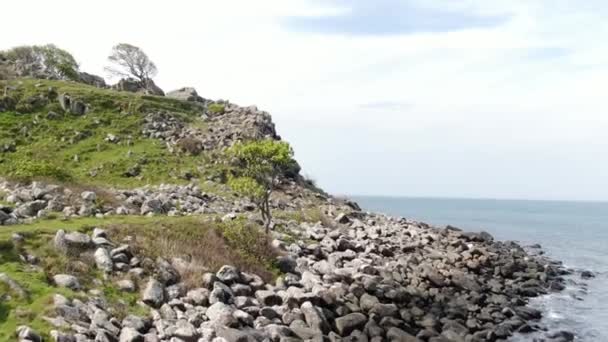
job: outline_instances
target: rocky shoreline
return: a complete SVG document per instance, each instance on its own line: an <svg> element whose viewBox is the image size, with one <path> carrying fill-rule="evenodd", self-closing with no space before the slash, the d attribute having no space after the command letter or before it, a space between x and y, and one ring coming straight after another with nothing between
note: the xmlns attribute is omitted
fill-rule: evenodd
<svg viewBox="0 0 608 342"><path fill-rule="evenodd" d="M128 243L109 241L104 231L96 228L91 235L58 231L54 241L55 247L66 254L93 253L98 270L123 279L119 284L122 290L140 292L140 305L151 308L149 316L141 317L130 315L121 320L113 316L102 295L93 289L86 293L87 300L69 300L59 295L55 296L54 309L56 316L48 319L58 328L51 333L55 341L117 341L124 342L147 341L401 341L494 341L506 339L515 333L525 333L544 330L539 321L543 313L526 305L530 298L563 289L565 270L560 263L549 260L538 253L530 254L516 243L495 241L489 233L466 233L454 227L436 228L423 223L353 210L335 216L336 227L305 223L288 225L291 235L297 237L295 242L282 241L283 233L275 232L272 245L280 251L277 264L282 273L274 282L266 283L260 277L227 265L215 273L206 273L197 288L187 288L179 279L185 263L180 258L151 260L134 254ZM79 289L78 279L66 274L54 278L56 285ZM21 326L18 332L21 341L38 341L38 335L31 329ZM547 341L570 341L574 337L566 332L546 333Z"/></svg>

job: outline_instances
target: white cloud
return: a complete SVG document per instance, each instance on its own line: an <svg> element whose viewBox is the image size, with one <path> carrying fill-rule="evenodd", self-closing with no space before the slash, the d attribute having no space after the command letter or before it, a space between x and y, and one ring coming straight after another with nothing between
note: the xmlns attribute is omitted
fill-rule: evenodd
<svg viewBox="0 0 608 342"><path fill-rule="evenodd" d="M598 154L606 149L605 81L608 77L608 47L602 43L608 38L607 7L602 1L575 2L569 1L434 1L435 6L455 6L475 14L508 15L510 19L501 26L469 29L453 32L374 36L338 35L289 31L282 23L285 17L345 14L349 8L320 2L275 0L261 1L89 1L85 2L20 0L3 4L3 27L14 28L0 40L0 49L16 45L52 42L75 53L84 70L102 74L105 58L114 43L125 41L143 47L160 68L158 83L167 90L193 84L204 97L230 99L243 105L256 104L272 113L283 136L292 142L304 168L329 190L342 193L371 193L489 197L564 198L608 199L599 187L573 185L573 178L605 185L608 162L598 161ZM373 111L369 104L400 104L396 106L376 106ZM525 162L531 167L512 169ZM451 177L443 177L447 168Z"/></svg>

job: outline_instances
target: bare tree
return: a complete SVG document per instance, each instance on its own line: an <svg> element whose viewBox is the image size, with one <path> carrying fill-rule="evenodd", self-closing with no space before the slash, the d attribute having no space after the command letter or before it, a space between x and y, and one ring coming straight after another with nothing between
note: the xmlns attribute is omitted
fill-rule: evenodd
<svg viewBox="0 0 608 342"><path fill-rule="evenodd" d="M157 74L157 69L155 65L143 51L138 47L124 43L113 46L112 53L107 59L114 65L105 67L106 71L113 75L121 77L130 77L136 79L142 87L146 87L151 79Z"/></svg>

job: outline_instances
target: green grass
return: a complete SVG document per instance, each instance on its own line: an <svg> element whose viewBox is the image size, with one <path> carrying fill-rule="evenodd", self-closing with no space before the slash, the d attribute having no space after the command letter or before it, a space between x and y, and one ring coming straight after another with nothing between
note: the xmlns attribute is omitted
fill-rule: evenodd
<svg viewBox="0 0 608 342"><path fill-rule="evenodd" d="M10 82L0 82L0 88L9 85L18 88L8 93L22 104L33 96L48 96L50 86L58 94L67 93L90 106L90 111L84 116L75 116L62 111L57 100L51 100L38 106L20 106L22 112L15 111L0 113L0 142L10 142L16 144L16 152L0 153L0 175L19 180L30 180L40 178L94 185L110 185L116 187L135 187L149 184L172 183L186 183L179 176L187 172L194 173L199 169L203 169L208 158L170 153L162 141L145 137L142 133L143 121L146 113L167 111L189 126L206 127L206 123L200 119L200 108L190 103L165 97L147 96L92 87L77 83L45 80L21 79ZM109 133L121 138L119 144L104 141ZM140 172L137 176L127 175L127 170L138 168ZM46 114L51 111L59 114L59 118L49 119Z"/></svg>
<svg viewBox="0 0 608 342"><path fill-rule="evenodd" d="M213 113L216 114L220 114L224 113L225 109L225 105L218 103L213 103L208 106L208 110Z"/></svg>

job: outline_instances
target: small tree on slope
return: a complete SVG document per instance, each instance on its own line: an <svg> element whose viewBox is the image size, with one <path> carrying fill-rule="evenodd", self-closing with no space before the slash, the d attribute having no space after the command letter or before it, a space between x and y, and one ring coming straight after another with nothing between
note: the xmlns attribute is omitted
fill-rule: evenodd
<svg viewBox="0 0 608 342"><path fill-rule="evenodd" d="M113 47L112 52L108 59L113 65L105 68L106 71L113 75L120 77L130 77L136 79L142 87L146 88L149 82L157 73L157 69L154 63L149 58L141 48L126 43L122 43Z"/></svg>
<svg viewBox="0 0 608 342"><path fill-rule="evenodd" d="M269 201L271 193L275 190L280 181L280 177L295 164L293 157L293 151L288 143L279 141L269 140L259 140L245 143L238 143L227 150L227 155L235 165L234 174L229 179L228 184L235 191L241 195L248 198L257 206L261 213L267 233L268 233L272 218Z"/></svg>

